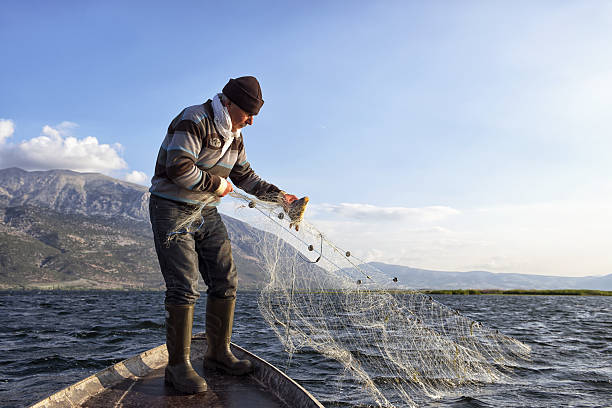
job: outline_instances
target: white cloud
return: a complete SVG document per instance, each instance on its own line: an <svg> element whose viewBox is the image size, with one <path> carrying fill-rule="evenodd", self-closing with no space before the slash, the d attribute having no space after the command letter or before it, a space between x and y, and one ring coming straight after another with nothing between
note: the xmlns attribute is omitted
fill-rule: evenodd
<svg viewBox="0 0 612 408"><path fill-rule="evenodd" d="M391 221L395 222L400 220L416 222L433 222L441 220L450 216L460 214L458 210L449 207L441 206L431 206L419 208L401 207L384 207L367 204L351 203L343 203L339 204L324 204L317 206L315 205L314 211L320 215L327 213L353 220L369 220L381 222L386 221Z"/></svg>
<svg viewBox="0 0 612 408"><path fill-rule="evenodd" d="M0 145L1 145L9 138L13 135L14 131L14 124L12 120L0 119Z"/></svg>
<svg viewBox="0 0 612 408"><path fill-rule="evenodd" d="M90 136L80 139L72 136L71 131L78 126L71 122L63 122L54 127L48 125L44 126L40 136L25 140L17 144L5 144L0 147L0 163L2 167L15 166L29 170L66 169L83 172L96 172L107 173L127 168L127 164L120 155L121 146L117 144L113 145L99 143L97 138ZM13 132L12 122L7 126L3 120L1 135L8 135L3 138L10 137Z"/></svg>
<svg viewBox="0 0 612 408"><path fill-rule="evenodd" d="M138 184L146 184L148 180L146 173L139 171L135 170L125 175L125 177L124 177L126 181Z"/></svg>

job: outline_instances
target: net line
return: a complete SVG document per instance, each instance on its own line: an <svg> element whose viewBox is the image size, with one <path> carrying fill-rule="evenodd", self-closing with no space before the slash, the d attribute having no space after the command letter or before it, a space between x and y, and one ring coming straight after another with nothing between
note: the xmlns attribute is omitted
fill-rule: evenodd
<svg viewBox="0 0 612 408"><path fill-rule="evenodd" d="M250 237L258 267L263 271L267 279L257 301L262 316L281 342L287 355L286 371L294 354L312 350L341 364L347 381L336 384L347 403L375 405L381 407L415 406L426 398L438 398L465 393L484 384L511 380L510 371L521 361L529 358L530 348L521 342L484 325L416 290L405 289L397 279L386 274L332 242L312 224L305 219L301 221L299 231L289 228L290 220L276 196L260 199L236 192L231 192L236 212L244 216L256 232ZM203 224L198 209L177 226L176 233L192 233ZM207 203L219 200L211 195Z"/></svg>

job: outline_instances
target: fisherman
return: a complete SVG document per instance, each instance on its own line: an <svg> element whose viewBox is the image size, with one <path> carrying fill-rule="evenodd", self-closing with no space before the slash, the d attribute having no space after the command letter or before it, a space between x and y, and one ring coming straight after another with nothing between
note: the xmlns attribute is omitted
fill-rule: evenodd
<svg viewBox="0 0 612 408"><path fill-rule="evenodd" d="M298 198L259 178L247 160L241 128L252 125L264 102L258 80L250 75L229 80L221 92L203 104L187 107L171 122L158 154L152 183L149 209L157 255L166 286L165 304L166 316L166 338L169 360L165 373L165 382L183 393L199 393L207 390L206 381L195 372L190 361L190 352L194 307L199 295L197 285L199 272L207 286L206 325L207 351L204 358L204 366L235 375L243 375L252 371L251 361L237 359L229 349L232 330L237 284L237 275L227 231L214 204L233 190L232 182L239 188L261 199L278 202L286 208ZM169 240L169 236L176 232L178 223L201 208L202 225L189 231L181 231Z"/></svg>

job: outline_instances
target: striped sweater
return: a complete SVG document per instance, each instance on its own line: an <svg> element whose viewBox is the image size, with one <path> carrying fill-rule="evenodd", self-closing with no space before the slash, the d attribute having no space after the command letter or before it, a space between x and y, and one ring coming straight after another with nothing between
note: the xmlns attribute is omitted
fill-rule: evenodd
<svg viewBox="0 0 612 408"><path fill-rule="evenodd" d="M247 160L242 134L231 142L231 145L222 156L225 141L215 128L211 99L205 103L185 108L177 117L172 120L158 154L152 184L149 190L152 194L171 200L193 204L200 204L206 197L220 186L222 178L230 178L235 185L250 194L260 197L276 194L281 190L261 179L251 168Z"/></svg>

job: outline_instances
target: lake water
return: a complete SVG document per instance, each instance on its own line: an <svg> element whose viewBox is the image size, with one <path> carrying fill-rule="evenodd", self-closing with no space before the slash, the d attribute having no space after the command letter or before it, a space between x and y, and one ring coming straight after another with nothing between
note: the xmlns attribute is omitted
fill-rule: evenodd
<svg viewBox="0 0 612 408"><path fill-rule="evenodd" d="M0 312L3 329L0 335L0 407L20 407L27 406L81 379L124 359L165 342L163 292L83 292L43 291L39 292L0 292ZM516 338L532 347L531 359L515 369L509 382L484 385L466 394L458 393L439 399L417 398L421 406L430 407L612 407L612 297L536 296L452 296L434 296L439 301L478 321ZM239 292L233 341L284 370L312 393L327 407L370 406L371 400L356 401L351 392L352 384L338 364L312 352L297 353L289 360L280 343L261 318L257 306L257 292ZM204 331L204 297L198 302L194 332Z"/></svg>

